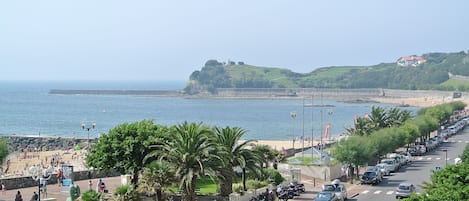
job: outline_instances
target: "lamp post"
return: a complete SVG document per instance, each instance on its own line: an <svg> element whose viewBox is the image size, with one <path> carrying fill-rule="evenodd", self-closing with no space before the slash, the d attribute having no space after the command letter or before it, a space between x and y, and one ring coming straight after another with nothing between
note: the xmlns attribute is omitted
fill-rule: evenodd
<svg viewBox="0 0 469 201"><path fill-rule="evenodd" d="M44 169L38 165L36 166L31 166L29 169L29 171L33 180L38 182L38 191L39 201L41 200L41 179L45 182L48 180L49 180L53 171L53 167L52 166L48 166L50 167ZM44 183L44 185L46 185L48 184Z"/></svg>
<svg viewBox="0 0 469 201"><path fill-rule="evenodd" d="M92 121L94 122L91 122L91 126L87 126L85 122L81 122L81 126L83 130L87 130L88 134L87 141L87 148L89 148L90 142L90 137L89 133L90 129L94 129L96 126L96 122Z"/></svg>
<svg viewBox="0 0 469 201"><path fill-rule="evenodd" d="M295 147L295 126L294 121L297 115L298 114L294 111L289 113L291 114L290 115L292 119L292 129L293 127L292 134L293 140L291 141L293 141L292 145L293 151Z"/></svg>

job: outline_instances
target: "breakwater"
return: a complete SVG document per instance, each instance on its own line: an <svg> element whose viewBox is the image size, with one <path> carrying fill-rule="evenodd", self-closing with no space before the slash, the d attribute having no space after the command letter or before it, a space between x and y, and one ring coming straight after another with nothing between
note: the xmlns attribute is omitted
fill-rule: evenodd
<svg viewBox="0 0 469 201"><path fill-rule="evenodd" d="M204 92L190 95L183 92L183 90L80 90L58 89L51 89L48 94L76 95L125 95L148 96L165 96L172 97L195 98L299 98L310 97L340 100L363 100L380 97L399 98L428 97L437 97L452 96L452 91L418 90L380 89L382 88L342 89L316 88L217 88L214 93Z"/></svg>
<svg viewBox="0 0 469 201"><path fill-rule="evenodd" d="M63 150L67 150L72 149L76 146L85 147L88 145L88 140L86 139L67 138L61 137L51 137L43 136L45 137L33 136L3 136L0 138L4 139L7 143L9 150L14 152L21 151L25 149L37 150L42 151ZM91 144L95 139L90 139Z"/></svg>

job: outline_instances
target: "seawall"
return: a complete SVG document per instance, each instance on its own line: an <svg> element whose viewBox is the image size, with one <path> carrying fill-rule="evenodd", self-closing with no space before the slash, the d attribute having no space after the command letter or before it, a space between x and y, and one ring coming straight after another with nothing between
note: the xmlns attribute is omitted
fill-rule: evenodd
<svg viewBox="0 0 469 201"><path fill-rule="evenodd" d="M353 89L339 89L317 88L274 88L270 89L266 88L218 88L215 93L204 92L191 95L186 94L181 90L79 90L57 89L53 89L49 91L50 94L73 95L125 95L148 96L176 97L189 98L308 98L313 97L317 99L323 98L324 99L349 100L364 100L381 97L396 98L434 97L439 97L452 96L453 92L449 91L421 90L405 90L373 88ZM463 96L467 95L465 92Z"/></svg>

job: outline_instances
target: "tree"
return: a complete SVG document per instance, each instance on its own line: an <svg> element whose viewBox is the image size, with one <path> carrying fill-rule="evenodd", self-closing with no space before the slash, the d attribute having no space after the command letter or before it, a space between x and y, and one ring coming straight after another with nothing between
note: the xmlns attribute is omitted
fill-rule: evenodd
<svg viewBox="0 0 469 201"><path fill-rule="evenodd" d="M98 170L115 170L123 174L132 174L133 176L132 183L136 185L138 181L139 170L140 172L144 166L143 161L144 157L149 151L148 146L158 139L159 132L165 132L162 126L155 125L152 120L142 120L144 121L129 123L123 123L110 130L107 134L101 135L97 143L92 146L90 151L86 158L87 167L92 167Z"/></svg>
<svg viewBox="0 0 469 201"><path fill-rule="evenodd" d="M220 149L218 149L211 129L201 123L192 123L184 122L170 128L169 135L166 135L164 139L151 147L151 152L145 156L145 161L154 158L174 165L175 180L179 181L179 186L183 191L182 200L188 201L192 201L196 199L195 191L197 178L208 175L211 176L217 176L215 171L223 161L219 154Z"/></svg>
<svg viewBox="0 0 469 201"><path fill-rule="evenodd" d="M139 189L151 193L156 193L157 199L159 201L163 200L162 195L162 191L163 193L165 187L173 183L174 177L173 167L165 161L153 161L144 168L142 174L143 178L140 180Z"/></svg>
<svg viewBox="0 0 469 201"><path fill-rule="evenodd" d="M1 140L0 138L0 161L2 161L3 162L6 157L7 157L9 153L8 146L6 140L2 138Z"/></svg>
<svg viewBox="0 0 469 201"><path fill-rule="evenodd" d="M223 196L227 196L232 193L232 186L234 174L234 167L239 167L243 169L247 168L250 169L261 169L255 164L247 162L252 158L259 158L255 152L249 148L254 140L249 140L239 143L242 137L246 132L245 130L237 127L230 128L230 127L221 128L215 127L215 133L217 144L225 151L223 152L228 154L224 157L224 167L220 171L221 180L220 181L220 194ZM246 177L243 175L243 179Z"/></svg>
<svg viewBox="0 0 469 201"><path fill-rule="evenodd" d="M334 147L332 151L332 156L337 160L349 166L350 170L356 169L356 175L359 176L359 171L358 166L362 165L366 165L373 155L374 151L373 152L372 147L368 141L365 137L357 136L349 136L349 137L338 142ZM353 176L353 170L352 172L352 178Z"/></svg>

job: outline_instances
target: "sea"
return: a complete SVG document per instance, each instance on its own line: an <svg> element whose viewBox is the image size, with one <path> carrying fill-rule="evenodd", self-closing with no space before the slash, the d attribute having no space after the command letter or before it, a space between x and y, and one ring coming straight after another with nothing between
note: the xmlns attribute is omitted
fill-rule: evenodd
<svg viewBox="0 0 469 201"><path fill-rule="evenodd" d="M176 90L185 88L186 82L180 81L31 81L0 81L0 135L73 137L85 139L98 137L120 124L152 119L155 124L170 126L179 124L185 121L201 123L210 126L227 127L241 127L247 131L243 139L266 140L285 140L300 139L304 136L316 140L327 133L329 138L336 137L346 132L347 128L353 127L355 117L365 115L370 112L372 106L379 106L387 109L399 106L390 104L372 103L348 103L335 100L309 99L228 99L190 99L179 97L138 96L134 95L63 95L49 94L50 89L137 90ZM420 108L414 107L402 107L401 110L410 110L414 115ZM85 129L80 125L85 122ZM91 126L94 121L95 129Z"/></svg>

